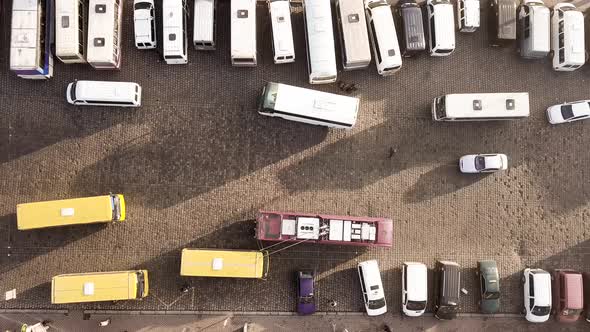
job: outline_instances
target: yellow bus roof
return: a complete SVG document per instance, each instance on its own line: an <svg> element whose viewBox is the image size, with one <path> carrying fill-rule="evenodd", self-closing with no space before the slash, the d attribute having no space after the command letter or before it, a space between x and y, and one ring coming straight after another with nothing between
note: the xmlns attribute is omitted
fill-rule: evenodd
<svg viewBox="0 0 590 332"><path fill-rule="evenodd" d="M127 300L137 298L137 293L138 279L136 273L143 272L147 282L147 270L138 270L136 271L93 272L91 273L67 274L59 275L52 278L51 302L54 304L87 302L104 301Z"/></svg>
<svg viewBox="0 0 590 332"><path fill-rule="evenodd" d="M20 230L71 225L101 222L108 222L113 220L113 211L110 194L101 196L59 200L19 204L17 206L17 223L19 231ZM121 202L122 209L124 212L124 201L122 195L118 195ZM122 214L122 221L124 215Z"/></svg>
<svg viewBox="0 0 590 332"><path fill-rule="evenodd" d="M182 250L181 265L181 276L223 277L246 278L263 278L265 275L265 260L264 253L260 251L236 250L226 250L192 249L186 248Z"/></svg>

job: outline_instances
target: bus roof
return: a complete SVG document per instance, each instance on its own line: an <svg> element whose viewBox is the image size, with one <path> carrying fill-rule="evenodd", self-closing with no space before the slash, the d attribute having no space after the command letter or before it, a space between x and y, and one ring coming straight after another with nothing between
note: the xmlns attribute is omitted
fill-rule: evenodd
<svg viewBox="0 0 590 332"><path fill-rule="evenodd" d="M271 1L269 4L270 9L273 38L274 51L275 55L294 55L294 46L292 30L291 16L290 5L289 1L282 0L280 1Z"/></svg>
<svg viewBox="0 0 590 332"><path fill-rule="evenodd" d="M338 3L338 10L341 21L342 39L344 51L346 54L346 58L354 62L371 60L371 52L367 28L364 5L362 0L352 1L344 1L340 0Z"/></svg>
<svg viewBox="0 0 590 332"><path fill-rule="evenodd" d="M39 4L39 0L24 0L22 1L14 1L12 11L11 33L10 56L10 66L12 70L27 69L32 69L36 68L38 64L37 60L41 52L37 49L39 37L38 35L39 31L40 18L41 14Z"/></svg>
<svg viewBox="0 0 590 332"><path fill-rule="evenodd" d="M115 0L89 0L88 34L87 53L87 58L88 62L110 62L114 57L114 53L115 49L114 42L115 35L115 25L117 25L116 31L120 30L119 22L117 22L121 8L119 7L119 12L115 13ZM117 43L121 43L120 39ZM123 6L122 3L118 5Z"/></svg>
<svg viewBox="0 0 590 332"><path fill-rule="evenodd" d="M110 195L81 198L58 200L18 204L17 207L17 226L19 230L42 228L99 222L107 222L113 220L113 207Z"/></svg>
<svg viewBox="0 0 590 332"><path fill-rule="evenodd" d="M79 35L79 29L84 29L79 26L79 16L80 14L78 10L80 5L78 0L71 0L67 1L63 0L55 2L56 8L55 25L56 31L55 35L56 45L56 55L67 55L78 54L79 46L84 41L78 39Z"/></svg>
<svg viewBox="0 0 590 332"><path fill-rule="evenodd" d="M184 248L182 251L180 276L220 277L249 278L263 278L266 270L264 264L269 264L265 262L264 252L247 250L195 249Z"/></svg>
<svg viewBox="0 0 590 332"><path fill-rule="evenodd" d="M565 51L571 59L570 62L575 62L583 64L585 61L585 48L584 25L584 17L583 13L577 10L568 10L564 12L564 37Z"/></svg>
<svg viewBox="0 0 590 332"><path fill-rule="evenodd" d="M193 41L199 41L210 42L214 41L214 17L215 5L214 0L196 0L194 4L194 24Z"/></svg>
<svg viewBox="0 0 590 332"><path fill-rule="evenodd" d="M231 56L237 58L252 58L256 56L256 0L231 0Z"/></svg>
<svg viewBox="0 0 590 332"><path fill-rule="evenodd" d="M525 92L514 92L512 93L476 93L454 94L447 94L445 97L445 107L447 116L454 118L469 118L512 117L529 117L529 94Z"/></svg>
<svg viewBox="0 0 590 332"><path fill-rule="evenodd" d="M137 293L138 279L136 273L141 271L147 274L146 270L138 271L95 272L91 273L67 274L59 275L52 278L51 302L54 304L103 301L126 300L137 298Z"/></svg>
<svg viewBox="0 0 590 332"><path fill-rule="evenodd" d="M332 27L332 23L330 1L320 0L307 0L303 2L304 6L307 37L310 73L314 74L314 76L324 76L337 75L335 53L334 37Z"/></svg>
<svg viewBox="0 0 590 332"><path fill-rule="evenodd" d="M184 49L185 35L183 31L184 9L184 5L183 0L165 0L163 3L163 39L164 55L175 55L184 54Z"/></svg>

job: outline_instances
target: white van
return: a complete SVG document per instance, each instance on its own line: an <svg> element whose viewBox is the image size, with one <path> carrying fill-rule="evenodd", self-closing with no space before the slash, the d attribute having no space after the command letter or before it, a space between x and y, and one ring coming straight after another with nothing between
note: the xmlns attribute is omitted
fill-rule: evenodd
<svg viewBox="0 0 590 332"><path fill-rule="evenodd" d="M427 13L429 32L429 51L431 56L446 56L454 52L455 46L454 11L453 6L449 0L427 0Z"/></svg>
<svg viewBox="0 0 590 332"><path fill-rule="evenodd" d="M457 7L457 15L459 31L464 32L475 32L480 25L480 0L458 0Z"/></svg>
<svg viewBox="0 0 590 332"><path fill-rule="evenodd" d="M216 0L195 0L194 5L194 14L193 45L196 50L215 50L216 46L216 20L217 16L216 7Z"/></svg>
<svg viewBox="0 0 590 332"><path fill-rule="evenodd" d="M130 82L98 81L88 81L83 80L70 83L67 88L66 95L68 103L75 105L113 106L128 107L137 107L141 106L141 98L142 90L140 85L136 83Z"/></svg>
<svg viewBox="0 0 590 332"><path fill-rule="evenodd" d="M291 10L289 0L268 0L268 10L269 8L271 22L272 46L274 57L274 63L277 64L295 62L295 56L291 18Z"/></svg>
<svg viewBox="0 0 590 332"><path fill-rule="evenodd" d="M427 268L425 264L414 262L404 262L402 266L402 310L405 315L412 317L416 317L420 316L425 312L427 303L427 292L428 288L427 279Z"/></svg>
<svg viewBox="0 0 590 332"><path fill-rule="evenodd" d="M233 66L240 66L255 67L257 64L256 17L256 0L231 0L231 62Z"/></svg>
<svg viewBox="0 0 590 332"><path fill-rule="evenodd" d="M554 6L551 21L551 47L553 55L552 64L555 71L572 71L581 67L586 62L584 14L576 8L572 3L559 3Z"/></svg>
<svg viewBox="0 0 590 332"><path fill-rule="evenodd" d="M550 11L541 0L524 0L518 14L520 34L520 55L524 58L543 58L550 52Z"/></svg>
<svg viewBox="0 0 590 332"><path fill-rule="evenodd" d="M358 271L363 299L368 316L376 316L384 314L387 312L387 308L385 299L384 292L377 260L362 261L358 265Z"/></svg>
<svg viewBox="0 0 590 332"><path fill-rule="evenodd" d="M187 33L187 9L185 0L162 0L163 12L163 58L167 64L188 64L187 44L188 42Z"/></svg>
<svg viewBox="0 0 590 332"><path fill-rule="evenodd" d="M525 317L528 322L541 323L547 321L550 317L552 306L551 276L547 271L536 268L527 268L523 270L522 284L523 282L524 301Z"/></svg>
<svg viewBox="0 0 590 332"><path fill-rule="evenodd" d="M370 39L371 39L378 73L383 76L387 76L392 74L401 69L402 61L397 34L390 5L384 0L366 0L365 5Z"/></svg>
<svg viewBox="0 0 590 332"><path fill-rule="evenodd" d="M365 9L363 0L338 0L335 2L338 25L337 23L342 55L342 62L344 70L362 69L368 67L371 61L371 50L369 40L365 15Z"/></svg>
<svg viewBox="0 0 590 332"><path fill-rule="evenodd" d="M135 44L138 49L153 49L157 47L156 32L155 9L153 0L134 0L134 22Z"/></svg>

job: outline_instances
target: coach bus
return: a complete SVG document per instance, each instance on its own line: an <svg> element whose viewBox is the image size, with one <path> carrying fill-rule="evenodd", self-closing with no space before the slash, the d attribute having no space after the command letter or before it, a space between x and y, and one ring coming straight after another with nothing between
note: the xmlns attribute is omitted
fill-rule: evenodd
<svg viewBox="0 0 590 332"><path fill-rule="evenodd" d="M264 251L221 249L192 249L186 248L182 250L180 276L210 277L247 278L263 279L267 276L269 267L269 259L268 252Z"/></svg>
<svg viewBox="0 0 590 332"><path fill-rule="evenodd" d="M119 69L121 64L121 36L123 3L119 0L89 0L88 35L87 62L97 69Z"/></svg>
<svg viewBox="0 0 590 332"><path fill-rule="evenodd" d="M85 6L83 0L61 0L55 2L56 8L55 45L55 52L57 57L64 63L82 63L86 62L85 57Z"/></svg>
<svg viewBox="0 0 590 332"><path fill-rule="evenodd" d="M309 79L309 84L324 84L336 82L337 78L337 73L336 60L331 8L330 1L320 0L305 0L303 4L305 32Z"/></svg>
<svg viewBox="0 0 590 332"><path fill-rule="evenodd" d="M529 93L518 92L516 93L481 93L449 94L435 98L432 105L432 116L434 121L475 121L498 120L510 120L528 117L530 112L529 107Z"/></svg>
<svg viewBox="0 0 590 332"><path fill-rule="evenodd" d="M52 22L53 0L19 0L13 1L12 12L10 53L10 68L17 76L27 79L47 79L53 77L53 58L51 52L52 27L53 21Z"/></svg>

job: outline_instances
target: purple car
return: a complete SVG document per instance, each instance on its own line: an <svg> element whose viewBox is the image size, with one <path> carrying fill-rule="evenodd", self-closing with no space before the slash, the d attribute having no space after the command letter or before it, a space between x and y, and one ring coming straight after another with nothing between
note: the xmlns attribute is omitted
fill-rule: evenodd
<svg viewBox="0 0 590 332"><path fill-rule="evenodd" d="M297 312L302 315L307 315L315 313L316 309L315 299L314 292L314 272L309 270L306 270L297 272Z"/></svg>

